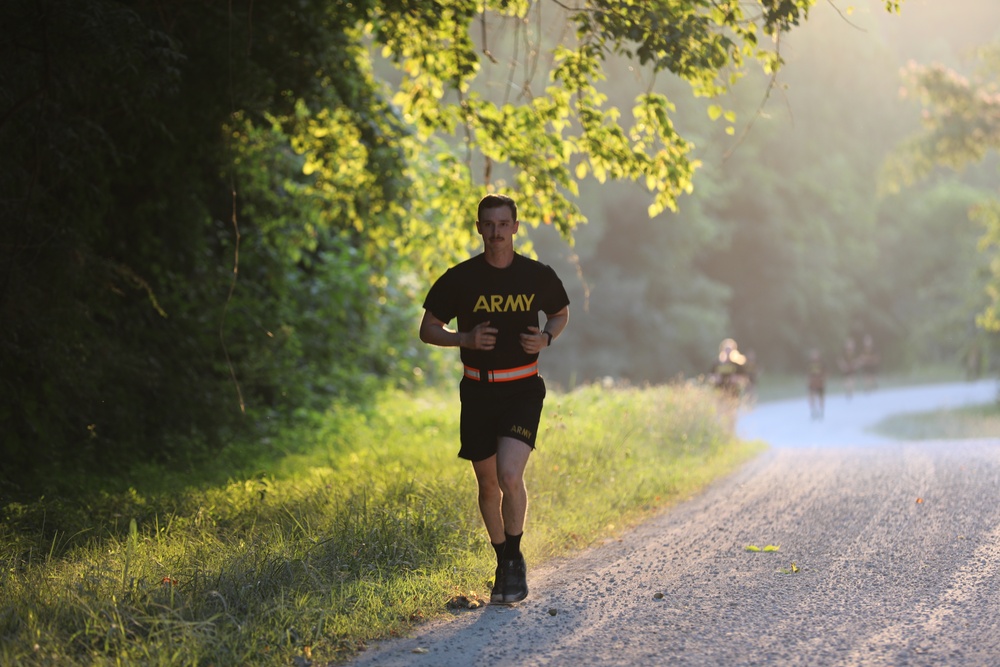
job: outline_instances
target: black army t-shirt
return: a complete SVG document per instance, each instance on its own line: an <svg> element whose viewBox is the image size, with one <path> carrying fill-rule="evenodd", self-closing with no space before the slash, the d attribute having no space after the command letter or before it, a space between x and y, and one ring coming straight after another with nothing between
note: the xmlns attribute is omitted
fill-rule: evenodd
<svg viewBox="0 0 1000 667"><path fill-rule="evenodd" d="M470 331L479 323L487 321L498 330L495 349L488 351L461 348L461 358L464 364L480 370L495 370L521 367L536 361L538 354L526 354L520 344L519 334L528 332L528 326L539 326L539 311L554 314L570 303L561 281L551 267L518 254L508 267L501 269L491 266L482 253L450 269L434 283L423 304L425 309L446 324L457 317L457 327L460 332Z"/></svg>

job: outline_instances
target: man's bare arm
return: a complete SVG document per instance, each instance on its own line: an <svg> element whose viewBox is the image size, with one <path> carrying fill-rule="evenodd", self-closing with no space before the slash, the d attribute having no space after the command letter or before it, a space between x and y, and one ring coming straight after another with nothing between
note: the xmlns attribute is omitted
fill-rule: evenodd
<svg viewBox="0 0 1000 667"><path fill-rule="evenodd" d="M551 315L547 315L547 320L543 330L548 332L552 337L554 341L562 332L568 324L569 316L569 307L565 306L559 311Z"/></svg>
<svg viewBox="0 0 1000 667"><path fill-rule="evenodd" d="M490 326L489 321L478 324L470 332L461 332L449 329L446 323L440 320L426 309L420 324L419 335L421 342L442 347L464 347L481 350L492 350L495 346L497 329Z"/></svg>
<svg viewBox="0 0 1000 667"><path fill-rule="evenodd" d="M520 340L523 350L529 354L536 354L549 345L561 333L568 323L569 314L568 305L556 313L547 316L547 320L543 329L533 326L528 326L528 332L520 334Z"/></svg>

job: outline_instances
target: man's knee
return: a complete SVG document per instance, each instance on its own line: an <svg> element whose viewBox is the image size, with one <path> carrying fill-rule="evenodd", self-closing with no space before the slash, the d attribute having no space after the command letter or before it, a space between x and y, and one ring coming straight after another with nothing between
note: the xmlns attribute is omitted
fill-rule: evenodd
<svg viewBox="0 0 1000 667"><path fill-rule="evenodd" d="M502 470L498 472L499 484L501 490L505 494L522 490L524 485L523 480L523 471L520 469L510 469L508 470Z"/></svg>
<svg viewBox="0 0 1000 667"><path fill-rule="evenodd" d="M479 486L479 495L480 499L486 500L495 499L493 498L499 499L501 495L501 488L498 484L482 485Z"/></svg>
<svg viewBox="0 0 1000 667"><path fill-rule="evenodd" d="M528 458L532 451L531 446L522 441L511 438L502 438L498 444L497 471L497 477L501 489L505 494L512 492L516 493L523 489L523 477Z"/></svg>
<svg viewBox="0 0 1000 667"><path fill-rule="evenodd" d="M501 491L501 486L499 480L496 476L482 476L477 479L478 485L478 490L480 499L484 499L499 498Z"/></svg>

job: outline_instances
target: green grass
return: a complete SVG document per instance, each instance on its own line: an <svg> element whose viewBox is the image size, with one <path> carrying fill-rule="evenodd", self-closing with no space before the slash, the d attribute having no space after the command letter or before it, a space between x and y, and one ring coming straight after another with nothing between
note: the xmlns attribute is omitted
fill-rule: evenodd
<svg viewBox="0 0 1000 667"><path fill-rule="evenodd" d="M872 429L876 433L903 440L954 439L1000 438L1000 406L991 404L948 410L941 410L922 413L897 415L881 422Z"/></svg>
<svg viewBox="0 0 1000 667"><path fill-rule="evenodd" d="M0 664L37 665L284 665L307 658L321 664L343 660L368 642L402 633L417 620L445 613L451 597L485 595L495 562L479 518L472 466L457 459L458 403L456 390L384 396L375 410L340 408L316 417L310 425L261 442L239 442L194 467L171 470L149 465L136 469L130 480L88 480L88 492L5 505L0 526ZM625 530L730 471L760 450L758 445L737 443L710 393L700 387L604 388L591 386L567 394L549 393L537 448L526 476L531 501L524 545L529 564L568 553Z"/></svg>

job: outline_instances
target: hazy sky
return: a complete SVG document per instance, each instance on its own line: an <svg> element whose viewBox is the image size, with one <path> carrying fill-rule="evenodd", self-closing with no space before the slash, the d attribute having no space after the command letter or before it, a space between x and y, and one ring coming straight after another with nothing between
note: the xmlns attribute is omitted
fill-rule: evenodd
<svg viewBox="0 0 1000 667"><path fill-rule="evenodd" d="M971 47L980 45L1000 37L1000 0L904 0L900 16L885 12L883 0L832 0L821 0L814 9L815 14L828 14L834 12L833 6L843 9L854 6L855 12L846 19L866 26L873 16L880 30L896 48L901 59L908 60L929 49L938 53L948 66L958 66L958 62L948 60Z"/></svg>

